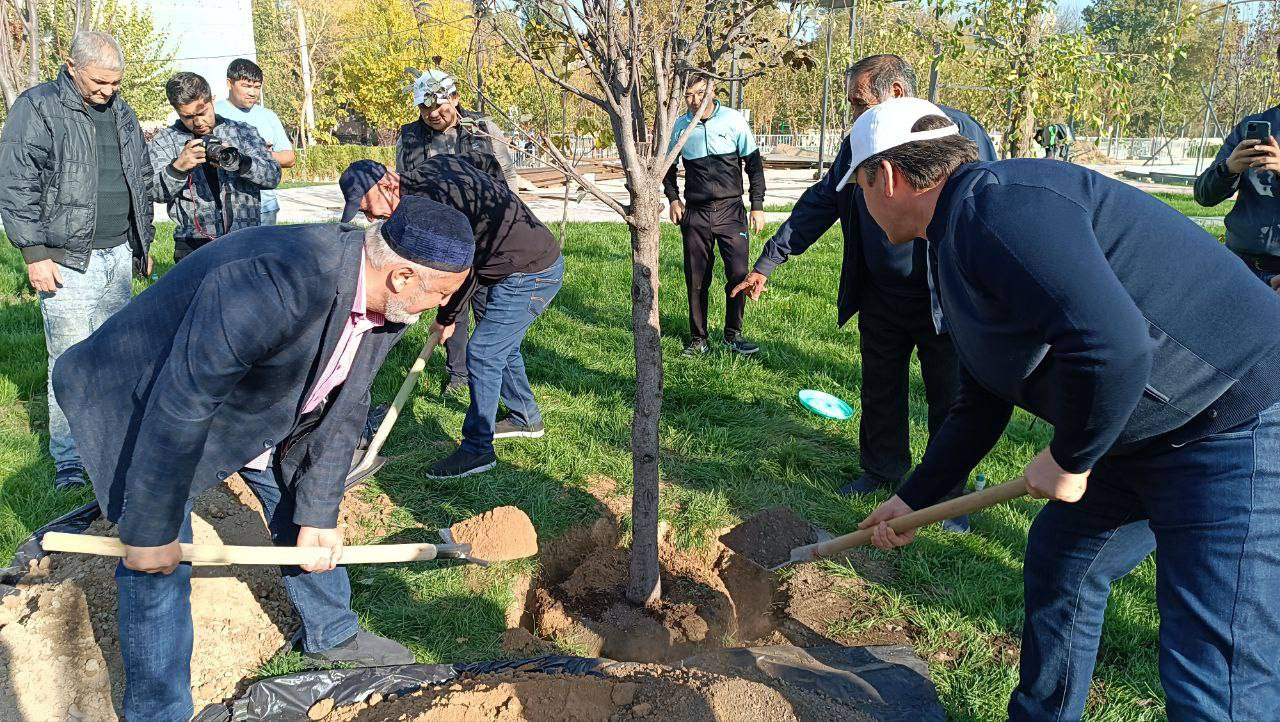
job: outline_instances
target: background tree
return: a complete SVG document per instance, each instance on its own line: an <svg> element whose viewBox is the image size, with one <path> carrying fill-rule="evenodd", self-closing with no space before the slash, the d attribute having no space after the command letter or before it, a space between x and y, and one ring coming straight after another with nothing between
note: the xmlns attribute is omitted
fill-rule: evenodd
<svg viewBox="0 0 1280 722"><path fill-rule="evenodd" d="M46 47L42 59L42 78L52 78L69 56L72 38L77 30L99 30L111 33L120 44L126 59L126 70L122 80L120 92L142 120L163 120L171 110L164 92L164 83L173 72L173 53L167 48L168 36L156 29L152 15L146 7L116 0L89 2L85 0L45 0L40 6L41 24L45 31Z"/></svg>
<svg viewBox="0 0 1280 722"><path fill-rule="evenodd" d="M40 17L37 0L0 0L0 92L3 96L5 108L9 108L21 92L39 83L43 56L41 42Z"/></svg>
<svg viewBox="0 0 1280 722"><path fill-rule="evenodd" d="M661 597L658 555L659 422L662 399L663 364L657 297L662 178L697 125L693 123L669 151L675 119L686 110L682 92L691 73L702 73L713 81L728 80L728 55L735 46L752 48L751 56L739 62L741 77L753 77L774 64L808 60L794 45L794 37L753 33L753 20L774 3L763 0L726 0L715 2L628 0L527 0L519 7L500 6L493 0L487 9L495 17L508 12L524 18L518 34L495 22L494 30L514 55L535 71L543 83L592 103L608 117L629 193L626 203L617 200L574 170L572 160L544 137L541 147L575 181L620 215L630 227L632 258L632 323L636 368L635 410L632 427L633 490L631 568L626 597L635 604L654 605ZM703 109L712 103L713 91L703 101Z"/></svg>

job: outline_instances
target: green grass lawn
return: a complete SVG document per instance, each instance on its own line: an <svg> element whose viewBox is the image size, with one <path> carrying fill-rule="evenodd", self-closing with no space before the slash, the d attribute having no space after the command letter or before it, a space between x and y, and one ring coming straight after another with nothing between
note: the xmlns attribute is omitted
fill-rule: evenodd
<svg viewBox="0 0 1280 722"><path fill-rule="evenodd" d="M1235 201L1231 199L1212 207L1205 207L1198 204L1190 194L1167 193L1158 192L1151 194L1188 216L1203 217L1223 217L1234 207Z"/></svg>
<svg viewBox="0 0 1280 722"><path fill-rule="evenodd" d="M795 393L802 388L823 389L858 405L859 381L856 323L837 330L834 305L841 251L837 231L777 271L764 301L748 306L747 335L764 346L757 358L741 359L720 352L694 359L680 357L687 321L678 230L664 226L661 302L665 375L661 470L666 487L662 513L684 545L696 545L762 507L783 503L834 534L851 531L879 499L842 499L833 490L859 472L855 422L825 421L801 408ZM587 479L600 474L618 480L624 492L630 488L629 432L634 374L630 332L630 264L626 229L620 224L572 224L566 243L566 286L524 342L528 370L546 419L546 438L498 442L500 464L493 473L451 481L424 480L426 466L452 449L465 407L439 396L443 359L435 357L385 450L392 460L364 493L385 493L397 505L397 522L434 529L500 504L514 504L529 512L544 540L594 516L595 500L586 492ZM888 619L903 620L920 655L928 661L946 710L954 720L1001 720L1016 676L1016 646L1022 617L1021 580L1026 531L1040 504L1024 500L974 516L972 536L950 536L926 528L914 545L896 553L872 555L895 570L890 581L869 585L855 616L818 631L846 637ZM374 566L353 568L354 605L368 628L408 643L423 663L497 658L511 580L534 565L527 561L491 567ZM18 254L5 244L0 272L0 555L7 560L17 542L58 513L90 500L87 490L66 498L52 491L45 431L44 351L39 314ZM1108 612L1089 715L1093 720L1154 722L1164 717L1156 663L1157 633L1153 566L1149 561L1117 585ZM1050 430L1019 412L995 451L978 467L993 483L1010 478L1049 440ZM390 400L426 335L422 324L395 350L375 384L374 401ZM912 443L918 459L926 439L926 405L917 367L910 398ZM275 659L263 672L274 675L299 668L297 657ZM720 330L724 301L712 294L713 337ZM171 245L166 227L156 253L166 267ZM825 562L828 574L857 575L847 563ZM409 529L396 539L427 539L425 532Z"/></svg>

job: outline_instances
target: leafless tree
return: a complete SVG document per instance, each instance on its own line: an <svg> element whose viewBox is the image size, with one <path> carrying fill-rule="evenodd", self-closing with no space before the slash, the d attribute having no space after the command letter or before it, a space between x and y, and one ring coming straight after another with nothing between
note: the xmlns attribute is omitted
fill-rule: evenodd
<svg viewBox="0 0 1280 722"><path fill-rule="evenodd" d="M752 78L774 64L811 62L794 43L802 23L786 23L795 31L784 34L764 32L756 21L765 12L778 12L773 0L523 0L517 9L495 0L481 0L488 3L491 18L519 11L520 23L493 22L492 29L510 51L534 70L539 80L599 107L609 119L629 197L620 201L575 170L573 159L553 141L540 143L543 154L585 190L620 215L630 228L632 253L632 324L636 370L635 411L632 424L633 486L631 570L627 596L633 603L652 606L661 599L658 557L659 423L662 400L663 373L658 297L660 216L664 207L661 180L698 124L691 124L679 138L671 138L677 117L687 111L683 92L690 77L705 77L713 90L716 82ZM729 57L736 46L740 52L736 76L728 74ZM698 113L709 108L715 93L708 92ZM786 12L799 13L802 6L795 4Z"/></svg>

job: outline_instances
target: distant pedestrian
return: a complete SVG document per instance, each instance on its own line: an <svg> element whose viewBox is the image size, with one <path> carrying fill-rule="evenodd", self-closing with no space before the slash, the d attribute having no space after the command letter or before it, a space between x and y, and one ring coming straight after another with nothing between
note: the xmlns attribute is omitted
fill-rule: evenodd
<svg viewBox="0 0 1280 722"><path fill-rule="evenodd" d="M215 103L215 112L227 118L243 122L253 126L263 138L272 157L283 169L292 168L296 162L296 155L289 137L276 113L268 109L262 104L263 82L263 72L257 64L247 59L239 58L230 63L227 69L228 98ZM260 191L261 207L260 225L276 225L279 208L278 196L274 190L264 189Z"/></svg>
<svg viewBox="0 0 1280 722"><path fill-rule="evenodd" d="M131 299L131 269L151 274L150 246L154 235L152 201L153 171L135 112L118 93L126 62L118 42L108 33L83 31L73 37L70 57L54 79L27 90L14 102L0 137L0 213L9 241L22 252L31 286L39 293L48 355L49 448L56 467L55 485L60 489L86 485L87 477L66 417L76 410L61 408L52 388L52 369L62 353L91 334Z"/></svg>
<svg viewBox="0 0 1280 722"><path fill-rule="evenodd" d="M680 200L677 161L669 168L663 181L671 220L682 228L684 271L688 296L690 339L683 353L689 356L708 353L707 307L717 245L725 268L725 322L723 332L724 347L735 354L750 355L759 352L759 346L742 337L746 298L733 298L730 292L747 275L750 251L748 221L752 232L760 233L766 223L763 209L766 189L762 158L746 119L736 110L725 106L713 98L705 111L696 117L710 88L707 78L695 76L686 84L685 95L688 112L677 120L672 133L672 148L690 124L697 126L681 151L686 176L684 196L688 206ZM750 219L743 205L743 169L750 180Z"/></svg>

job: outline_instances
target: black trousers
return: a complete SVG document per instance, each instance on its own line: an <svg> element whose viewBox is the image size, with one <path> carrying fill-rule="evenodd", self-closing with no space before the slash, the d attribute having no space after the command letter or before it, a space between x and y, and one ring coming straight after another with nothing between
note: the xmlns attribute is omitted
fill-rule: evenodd
<svg viewBox="0 0 1280 722"><path fill-rule="evenodd" d="M859 434L861 465L865 474L894 488L910 469L909 416L910 361L913 349L918 350L928 408L928 427L931 436L940 428L955 397L958 383L958 362L949 336L935 333L928 298L899 297L874 289L865 289L861 296L859 324L862 371L861 401L863 406ZM963 483L947 497L958 496L963 490Z"/></svg>
<svg viewBox="0 0 1280 722"><path fill-rule="evenodd" d="M467 368L467 351L471 313L471 304L469 300L459 308L455 330L451 337L445 342L446 362L446 369L448 373L449 381L457 381L466 382L469 378Z"/></svg>
<svg viewBox="0 0 1280 722"><path fill-rule="evenodd" d="M688 292L690 333L693 338L707 339L708 335L707 322L707 307L714 263L714 250L717 245L725 267L726 283L725 287L726 307L724 334L726 340L731 340L741 334L746 300L745 293L730 299L729 292L747 276L750 250L746 210L740 199L728 199L689 207L681 224L685 280Z"/></svg>

